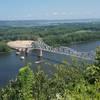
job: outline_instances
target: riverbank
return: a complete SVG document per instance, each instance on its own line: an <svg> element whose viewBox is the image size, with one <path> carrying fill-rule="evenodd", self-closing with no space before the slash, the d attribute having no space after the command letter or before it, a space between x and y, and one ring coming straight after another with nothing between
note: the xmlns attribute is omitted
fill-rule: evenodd
<svg viewBox="0 0 100 100"><path fill-rule="evenodd" d="M85 43L97 41L100 41L100 39L91 39L93 40L81 41L77 42L73 42L66 44L62 45L65 46L76 45Z"/></svg>
<svg viewBox="0 0 100 100"><path fill-rule="evenodd" d="M0 42L0 53L7 53L11 51L12 50L8 47L10 46L7 46L6 42Z"/></svg>
<svg viewBox="0 0 100 100"><path fill-rule="evenodd" d="M3 54L10 53L14 50L10 49L10 51L6 52L0 52L0 54Z"/></svg>

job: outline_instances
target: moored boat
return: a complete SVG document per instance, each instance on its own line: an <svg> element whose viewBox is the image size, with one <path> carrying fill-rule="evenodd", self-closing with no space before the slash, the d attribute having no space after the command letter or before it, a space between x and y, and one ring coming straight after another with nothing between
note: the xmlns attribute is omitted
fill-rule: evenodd
<svg viewBox="0 0 100 100"><path fill-rule="evenodd" d="M23 56L19 57L23 60L26 58Z"/></svg>

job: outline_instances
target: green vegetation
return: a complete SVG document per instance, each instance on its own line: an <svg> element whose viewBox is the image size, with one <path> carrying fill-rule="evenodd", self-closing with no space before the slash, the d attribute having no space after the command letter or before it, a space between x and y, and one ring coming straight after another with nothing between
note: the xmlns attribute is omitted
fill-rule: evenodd
<svg viewBox="0 0 100 100"><path fill-rule="evenodd" d="M43 71L41 67L41 65L38 69L38 71L33 73L32 68L31 70L31 65L27 65L19 70L18 76L17 76L15 80L11 80L7 86L1 89L0 90L0 100L100 100L100 47L98 47L96 53L96 62L93 64L88 65L86 64L73 63L70 65L64 62L64 64L57 65L47 64L46 62L47 65L54 68L55 69L55 73L54 73L50 76ZM7 43L1 41L5 40L6 41L14 40L35 39L38 37L42 37L44 41L50 45L57 46L62 45L66 45L71 43L87 41L100 39L100 23L69 23L67 24L62 24L54 26L50 26L32 27L0 27L0 52L7 52L10 50L6 44Z"/></svg>
<svg viewBox="0 0 100 100"><path fill-rule="evenodd" d="M33 73L33 72L30 65L28 65L24 67L19 70L19 73L15 81L11 81L8 86L5 87L0 90L0 100L100 100L100 47L97 48L96 57L96 62L93 64L89 64L91 65L84 64L80 66L78 63L74 63L70 65L64 62L64 64L56 65L48 64L48 66L53 67L56 71L51 77L47 77L49 76L43 71L42 71L41 67L39 67L37 72ZM82 71L80 68L80 67L84 69Z"/></svg>
<svg viewBox="0 0 100 100"><path fill-rule="evenodd" d="M5 42L0 42L0 52L9 52L10 50L10 49Z"/></svg>
<svg viewBox="0 0 100 100"><path fill-rule="evenodd" d="M100 39L100 23L69 23L65 24L62 24L49 26L45 26L29 27L0 27L0 41L5 40L16 40L20 39L21 40L26 39L24 40L28 39L32 39L33 40L34 38L41 37L45 40L44 41L50 45L66 45L70 43L80 42Z"/></svg>

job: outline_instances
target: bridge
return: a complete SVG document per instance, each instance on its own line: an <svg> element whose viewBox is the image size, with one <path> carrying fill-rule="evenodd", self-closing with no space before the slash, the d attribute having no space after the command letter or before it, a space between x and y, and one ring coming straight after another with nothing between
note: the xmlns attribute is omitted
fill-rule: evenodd
<svg viewBox="0 0 100 100"><path fill-rule="evenodd" d="M62 46L53 48L55 47L51 46L50 46L45 43L44 42L40 37L39 39L38 39L35 41L16 41L14 42L15 41L11 42L6 43L9 44L7 45L14 49L19 50L21 52L22 51L27 52L27 53L33 49L39 50L39 54L37 55L42 56L43 55L43 51L44 51L60 54L72 56L86 60L93 60L94 62L95 58L95 52L94 51L86 52L80 52L68 47Z"/></svg>
<svg viewBox="0 0 100 100"><path fill-rule="evenodd" d="M44 42L40 37L37 41L35 41L31 44L32 46L31 45L32 49L36 49L40 50L40 56L42 56L42 51L45 51L59 54L68 55L83 59L88 60L94 60L95 58L95 52L94 51L86 52L80 52L68 47L62 46L54 48L55 47L50 46L45 43Z"/></svg>

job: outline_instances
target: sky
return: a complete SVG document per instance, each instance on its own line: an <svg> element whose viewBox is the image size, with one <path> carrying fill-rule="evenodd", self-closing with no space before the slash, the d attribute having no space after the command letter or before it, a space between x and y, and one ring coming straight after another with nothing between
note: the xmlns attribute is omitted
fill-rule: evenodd
<svg viewBox="0 0 100 100"><path fill-rule="evenodd" d="M0 20L36 20L34 19L39 20L44 19L48 20L61 19L83 19L96 18L100 18L100 0L0 0Z"/></svg>

